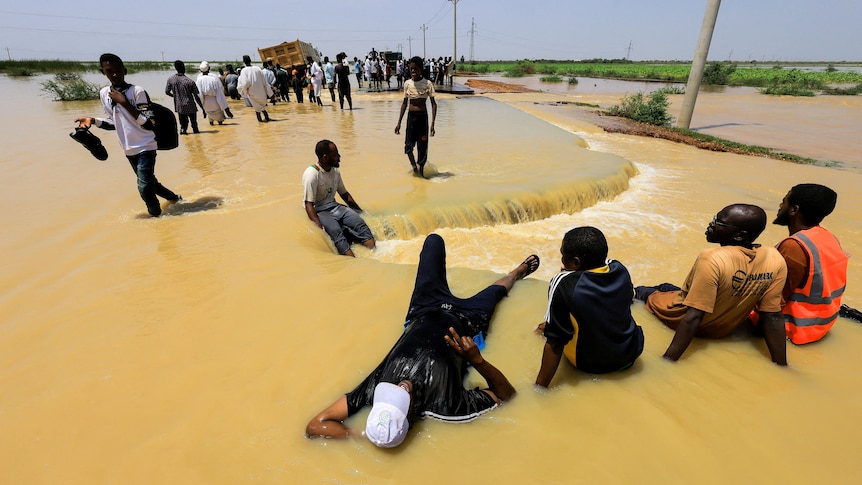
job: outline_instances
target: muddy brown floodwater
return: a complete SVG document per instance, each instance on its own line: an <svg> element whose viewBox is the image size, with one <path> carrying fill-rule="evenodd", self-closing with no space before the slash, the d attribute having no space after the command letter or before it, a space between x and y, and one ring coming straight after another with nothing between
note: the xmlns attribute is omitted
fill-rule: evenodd
<svg viewBox="0 0 862 485"><path fill-rule="evenodd" d="M800 182L824 183L839 192L838 208L824 221L853 256L862 250L859 138L860 98L819 97L808 100L768 97L747 89L701 94L692 126L709 134L845 164L844 168L826 168L703 150L666 140L604 132L573 103L612 104L642 85L582 80L578 86L547 88L532 78L523 82L537 92L438 97L440 112L430 147L433 179L414 178L394 129L401 101L398 93L354 92L354 111L281 102L269 111L275 122L258 124L252 111L234 102L235 119L182 138L180 148L157 154L159 180L185 197L160 219L147 218L132 173L112 133L99 131L110 158L100 163L67 137L77 116L99 114L98 102L58 103L39 96L39 78L16 79L0 76L0 96L6 117L0 186L0 255L0 471L6 483L438 483L442 482L583 483L849 483L862 473L856 454L862 403L862 325L841 319L822 343L788 349L789 368L771 365L762 341L745 337L695 342L678 363L661 358L673 334L636 303L632 309L647 338L642 358L627 372L599 376L580 373L564 362L547 392L533 389L543 343L532 331L545 312L548 279L559 270L559 243L566 229L594 224L608 236L611 257L625 263L637 284L682 281L705 242L702 231L719 208L737 202L759 204L772 216L789 187ZM307 421L372 370L401 332L423 238L432 231L446 238L451 289L461 296L489 284L533 252L542 258L542 268L514 288L495 314L484 355L507 375L519 393L511 402L463 426L423 420L400 449L381 451L362 439L345 441L307 440L303 433ZM338 143L346 186L363 208L380 244L374 253L358 247L356 260L335 255L327 237L308 221L302 207L301 174L322 137ZM160 102L168 72L144 72L128 76ZM862 307L860 263L851 257L846 302ZM770 224L759 242L775 245L786 232ZM362 426L365 410L347 423Z"/></svg>

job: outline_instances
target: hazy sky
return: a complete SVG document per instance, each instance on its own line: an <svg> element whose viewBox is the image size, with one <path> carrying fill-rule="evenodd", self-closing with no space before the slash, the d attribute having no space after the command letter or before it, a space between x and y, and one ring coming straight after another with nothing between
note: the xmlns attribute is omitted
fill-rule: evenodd
<svg viewBox="0 0 862 485"><path fill-rule="evenodd" d="M256 49L300 38L330 57L343 50L351 57L365 55L370 49L403 51L404 55L451 56L454 49L454 5L451 0L407 2L368 0L292 1L149 0L134 2L43 0L25 2L5 0L0 5L0 32L7 59L45 59L96 60L102 52L113 52L128 60L235 60L248 53L256 60ZM706 8L707 0L603 0L587 2L576 0L457 0L457 55L478 60L624 58L635 60L691 60ZM827 61L861 61L862 0L725 0L721 6L709 54L709 60L762 61L822 60Z"/></svg>

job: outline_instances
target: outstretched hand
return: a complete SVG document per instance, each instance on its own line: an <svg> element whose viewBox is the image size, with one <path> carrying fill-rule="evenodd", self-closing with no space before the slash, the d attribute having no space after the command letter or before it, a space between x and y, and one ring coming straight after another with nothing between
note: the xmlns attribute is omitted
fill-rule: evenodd
<svg viewBox="0 0 862 485"><path fill-rule="evenodd" d="M449 327L450 335L443 336L448 345L453 348L456 352L467 360L474 366L481 364L484 360L476 344L473 339L467 336L459 336L453 327Z"/></svg>
<svg viewBox="0 0 862 485"><path fill-rule="evenodd" d="M80 117L75 119L75 122L77 122L79 127L82 128L88 129L95 123L95 119L91 117Z"/></svg>

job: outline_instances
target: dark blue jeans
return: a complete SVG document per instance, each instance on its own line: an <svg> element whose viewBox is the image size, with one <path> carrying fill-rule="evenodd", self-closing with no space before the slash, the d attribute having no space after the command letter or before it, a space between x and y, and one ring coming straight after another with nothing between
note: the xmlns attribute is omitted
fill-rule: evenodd
<svg viewBox="0 0 862 485"><path fill-rule="evenodd" d="M664 292L668 292L681 290L681 288L677 286L670 283L664 283L654 286L637 286L635 289L635 294L634 298L641 301L645 302L651 294L657 291Z"/></svg>
<svg viewBox="0 0 862 485"><path fill-rule="evenodd" d="M428 312L441 309L455 315L470 328L473 337L480 333L484 336L488 332L490 320L498 303L507 295L508 291L501 285L493 284L468 298L458 298L451 293L447 280L445 259L446 259L444 240L439 235L432 233L426 237L420 257L414 289L406 318L406 323Z"/></svg>
<svg viewBox="0 0 862 485"><path fill-rule="evenodd" d="M424 167L427 162L429 129L427 112L423 111L408 111L407 116L407 123L405 135L405 154L412 154L415 145L418 151L416 162L418 166Z"/></svg>
<svg viewBox="0 0 862 485"><path fill-rule="evenodd" d="M132 168L135 172L137 177L137 186L140 195L147 207L149 214L155 217L161 215L161 207L156 196L159 196L170 201L175 201L179 200L179 196L159 183L154 174L154 169L156 158L156 150L145 151L133 156L127 156Z"/></svg>

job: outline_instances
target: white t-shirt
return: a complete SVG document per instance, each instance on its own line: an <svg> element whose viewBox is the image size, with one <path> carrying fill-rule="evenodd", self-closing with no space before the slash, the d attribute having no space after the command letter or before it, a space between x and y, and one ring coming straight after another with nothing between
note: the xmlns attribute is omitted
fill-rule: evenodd
<svg viewBox="0 0 862 485"><path fill-rule="evenodd" d="M415 81L411 78L404 82L404 97L410 99L415 99L434 98L435 94L434 84L427 79L422 78L419 81Z"/></svg>
<svg viewBox="0 0 862 485"><path fill-rule="evenodd" d="M302 178L302 182L304 189L303 206L305 202L313 202L315 211L327 210L337 205L335 198L336 193L343 194L347 192L342 180L340 173L337 167L331 167L328 173L315 164L305 169Z"/></svg>
<svg viewBox="0 0 862 485"><path fill-rule="evenodd" d="M143 152L157 149L157 145L154 131L141 127L148 119L142 114L134 119L128 110L119 104L115 104L110 98L109 93L112 87L108 86L101 88L100 97L107 118L96 118L96 124L99 128L102 123L106 122L115 126L119 142L126 156L133 156ZM145 91L141 86L131 85L124 93L130 103L136 107L148 103L148 99Z"/></svg>

